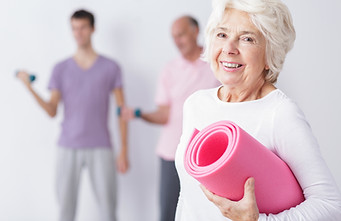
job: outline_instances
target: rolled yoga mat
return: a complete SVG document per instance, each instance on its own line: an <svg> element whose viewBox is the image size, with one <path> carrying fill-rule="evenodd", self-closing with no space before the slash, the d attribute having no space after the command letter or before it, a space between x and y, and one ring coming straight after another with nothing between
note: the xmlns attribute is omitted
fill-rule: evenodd
<svg viewBox="0 0 341 221"><path fill-rule="evenodd" d="M292 172L285 162L233 122L229 121L219 121L208 126L201 131L195 130L186 150L184 160L185 168L188 173L202 184L209 190L218 195L236 201L242 199L244 192L244 185L246 180L250 177L254 177L255 181L255 192L258 208L261 213L272 214L278 213L295 206L304 201L304 197L301 188Z"/></svg>

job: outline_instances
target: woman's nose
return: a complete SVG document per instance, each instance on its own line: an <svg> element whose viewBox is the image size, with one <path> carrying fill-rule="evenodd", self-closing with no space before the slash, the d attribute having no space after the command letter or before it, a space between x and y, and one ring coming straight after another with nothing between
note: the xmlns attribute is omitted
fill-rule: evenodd
<svg viewBox="0 0 341 221"><path fill-rule="evenodd" d="M239 54L239 52L238 47L236 42L231 39L227 39L229 40L226 40L225 44L223 45L222 52L228 55L234 55Z"/></svg>

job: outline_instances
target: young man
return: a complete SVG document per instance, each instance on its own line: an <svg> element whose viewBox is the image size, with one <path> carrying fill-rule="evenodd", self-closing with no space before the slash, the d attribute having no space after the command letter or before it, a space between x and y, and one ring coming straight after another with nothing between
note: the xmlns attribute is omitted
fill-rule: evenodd
<svg viewBox="0 0 341 221"><path fill-rule="evenodd" d="M180 139L182 128L182 111L183 105L187 97L199 89L205 89L215 87L220 84L215 78L208 64L200 59L202 48L197 42L199 31L199 27L198 22L192 17L188 16L184 16L176 19L172 26L172 36L181 56L168 63L164 69L157 87L156 102L158 106L156 111L148 113L142 112L138 109L135 110L127 108L122 109L122 115L125 119L129 120L135 117L139 117L147 122L164 125L162 131L157 148L157 153L161 160L160 189L160 221L174 221L176 208L178 200L180 185L174 162L176 149Z"/></svg>
<svg viewBox="0 0 341 221"><path fill-rule="evenodd" d="M118 106L124 106L124 99L122 87L121 71L117 63L95 52L92 46L91 39L95 29L94 24L94 17L91 13L84 10L78 10L71 17L72 32L77 44L77 51L73 56L59 63L54 67L49 86L51 93L49 101L43 100L35 91L30 82L28 73L22 71L17 75L27 87L42 108L52 117L56 116L58 104L63 101L64 113L64 119L62 125L62 129L58 144L57 175L57 193L60 206L60 221L73 221L75 217L80 174L83 167L87 167L95 194L99 204L103 221L116 221L116 182L115 163L108 125L109 95L114 94ZM127 123L120 118L119 123L121 134L121 147L116 162L117 170L122 173L126 172L128 168L127 137Z"/></svg>

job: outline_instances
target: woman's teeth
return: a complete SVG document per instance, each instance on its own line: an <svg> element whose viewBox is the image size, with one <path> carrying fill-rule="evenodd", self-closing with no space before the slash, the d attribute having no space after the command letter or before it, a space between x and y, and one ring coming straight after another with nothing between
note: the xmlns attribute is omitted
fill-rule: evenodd
<svg viewBox="0 0 341 221"><path fill-rule="evenodd" d="M222 62L223 66L229 68L238 68L242 66L241 64L234 63Z"/></svg>

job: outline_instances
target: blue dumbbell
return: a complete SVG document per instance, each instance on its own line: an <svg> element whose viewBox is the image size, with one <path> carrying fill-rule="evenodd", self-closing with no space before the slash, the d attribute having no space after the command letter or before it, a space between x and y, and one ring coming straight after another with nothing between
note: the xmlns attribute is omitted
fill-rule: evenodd
<svg viewBox="0 0 341 221"><path fill-rule="evenodd" d="M33 74L29 74L29 79L31 83L36 80L36 76ZM15 75L18 75L19 71L16 71Z"/></svg>

